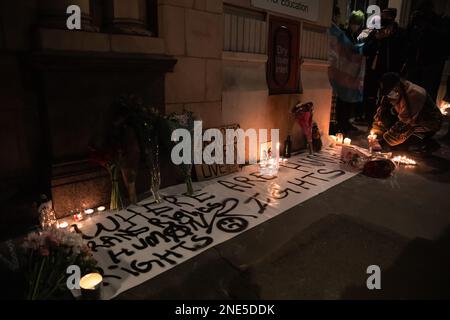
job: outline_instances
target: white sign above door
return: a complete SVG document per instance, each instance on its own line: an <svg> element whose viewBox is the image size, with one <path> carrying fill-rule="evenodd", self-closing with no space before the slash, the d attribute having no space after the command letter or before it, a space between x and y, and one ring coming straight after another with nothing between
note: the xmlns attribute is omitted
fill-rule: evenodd
<svg viewBox="0 0 450 320"><path fill-rule="evenodd" d="M259 8L303 19L313 21L317 21L319 16L319 10L320 0L250 0L253 7Z"/></svg>

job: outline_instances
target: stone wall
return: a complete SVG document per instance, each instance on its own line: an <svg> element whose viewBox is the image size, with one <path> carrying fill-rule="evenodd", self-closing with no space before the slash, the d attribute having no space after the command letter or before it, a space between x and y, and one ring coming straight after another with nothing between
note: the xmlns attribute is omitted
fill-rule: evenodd
<svg viewBox="0 0 450 320"><path fill-rule="evenodd" d="M280 139L282 143L289 134L293 139L293 149L298 150L305 147L305 143L303 134L294 120L290 115L290 111L297 101L307 102L312 101L315 105L315 112L314 119L318 124L325 141L328 137L332 92L328 79L328 65L326 60L316 60L325 58L323 54L315 59L306 59L301 69L301 73L303 89L303 94L293 94L269 96L266 80L266 70L267 54L252 54L237 52L223 52L223 87L222 118L224 123L239 123L244 129L253 128L280 129ZM330 25L332 10L332 1L321 1L319 20L314 24L308 21L308 26L318 26L319 30ZM244 8L251 9L250 0L228 0L223 2ZM300 20L302 30L299 37L303 35L304 22ZM280 17L284 15L270 13ZM292 17L285 17L292 20Z"/></svg>
<svg viewBox="0 0 450 320"><path fill-rule="evenodd" d="M71 92L62 81L58 84L58 70L36 73L29 63L29 57L37 52L80 53L86 57L100 55L172 55L177 61L174 72L166 74L164 78L143 75L136 78L136 89L149 93L164 87L163 96L149 101L161 103L166 113L187 109L193 111L204 123L204 127L214 127L238 123L245 129L250 128L280 128L282 141L288 133L294 135L294 148L300 149L303 145L301 132L289 117L289 110L297 100L307 101L311 100L316 103L316 117L323 132L327 132L331 94L326 75L326 63L306 62L302 68L304 95L268 96L266 80L266 65L267 55L251 55L223 52L223 22L224 2L250 9L250 0L158 0L158 35L145 29L142 8L143 0L113 0L106 2L114 7L105 17L107 24L101 27L94 24L89 0L39 0L16 1L0 0L0 107L0 150L7 155L0 158L0 191L21 194L24 189L36 193L45 191L45 186L50 186L48 166L65 164L66 159L74 160L81 154L83 139L79 139L72 145L78 147L75 153L58 152L49 158L50 153L48 125L45 121L45 110L58 110L60 104L71 109L66 114L73 114L77 104L82 105L77 114L86 113L87 109L106 99L95 100L96 91L85 87L87 82L73 89L78 98L65 104L63 91ZM69 3L80 5L83 14L82 31L70 31L64 28L66 16L64 6ZM90 77L91 83L96 79L100 82L113 81L116 76L126 83L125 87L133 87L133 72L126 71L127 78L120 76L120 69L111 79L97 72L95 77ZM331 0L322 0L321 5L321 15L317 24L325 28L331 20ZM96 88L113 94L117 91L111 83L104 83ZM64 146L60 139L53 137L53 145ZM80 119L74 119L66 128L74 128ZM74 73L81 82L85 71ZM161 86L157 86L149 79L159 79ZM58 92L51 94L52 86L58 87ZM73 84L65 73L67 84ZM89 124L83 123L78 128L85 128Z"/></svg>
<svg viewBox="0 0 450 320"><path fill-rule="evenodd" d="M252 128L281 129L280 137L283 141L288 134L292 134L294 138L294 148L299 149L304 146L302 133L289 117L289 110L298 101L313 101L316 105L316 119L324 135L328 135L328 127L331 104L331 89L328 83L326 62L314 63L306 62L302 70L304 95L289 95L269 96L266 81L266 55L223 52L223 5L230 4L244 8L251 8L249 0L206 1L192 0L161 0L159 9L160 17L160 37L164 39L167 53L175 56L178 61L174 73L166 75L166 112L173 112L185 109L195 112L204 122L204 127L211 127L238 123L245 129ZM331 22L332 1L321 1L320 16L316 25L326 27Z"/></svg>
<svg viewBox="0 0 450 320"><path fill-rule="evenodd" d="M160 35L165 41L167 54L173 55L178 61L174 71L166 76L166 112L168 113L180 111L184 109L192 111L203 120L205 128L223 125L222 112L222 31L223 27L222 18L223 7L221 0L160 0L159 5L160 27Z"/></svg>

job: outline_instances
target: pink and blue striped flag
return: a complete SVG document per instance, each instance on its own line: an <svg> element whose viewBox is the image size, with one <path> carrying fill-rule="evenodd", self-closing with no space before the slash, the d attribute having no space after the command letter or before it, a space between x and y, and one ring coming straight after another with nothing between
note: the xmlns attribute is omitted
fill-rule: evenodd
<svg viewBox="0 0 450 320"><path fill-rule="evenodd" d="M363 101L363 94L365 71L365 58L362 52L363 44L353 44L342 29L333 23L329 31L330 39L329 64L329 80L337 97L345 102L354 103Z"/></svg>

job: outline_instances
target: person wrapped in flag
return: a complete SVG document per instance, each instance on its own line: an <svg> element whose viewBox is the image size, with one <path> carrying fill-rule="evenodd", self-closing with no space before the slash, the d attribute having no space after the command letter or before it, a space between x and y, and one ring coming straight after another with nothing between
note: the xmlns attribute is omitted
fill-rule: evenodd
<svg viewBox="0 0 450 320"><path fill-rule="evenodd" d="M363 54L363 43L359 43L358 37L363 29L365 18L363 11L353 11L350 17L348 29L342 30L337 24L332 23L329 32L330 37L329 70L329 81L337 98L336 109L337 132L346 133L353 130L357 130L349 121L353 112L362 107L364 83L365 71L365 58Z"/></svg>

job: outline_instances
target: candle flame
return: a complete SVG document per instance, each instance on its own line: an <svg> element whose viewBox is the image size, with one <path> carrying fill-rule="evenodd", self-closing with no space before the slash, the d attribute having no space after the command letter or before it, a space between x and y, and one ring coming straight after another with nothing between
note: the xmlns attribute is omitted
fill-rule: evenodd
<svg viewBox="0 0 450 320"><path fill-rule="evenodd" d="M442 114L446 116L449 115L450 107L450 103L445 101L442 101L441 103L440 110Z"/></svg>
<svg viewBox="0 0 450 320"><path fill-rule="evenodd" d="M417 162L413 160L408 158L405 156L397 156L393 158L392 161L399 164L399 165L416 166L417 164Z"/></svg>

